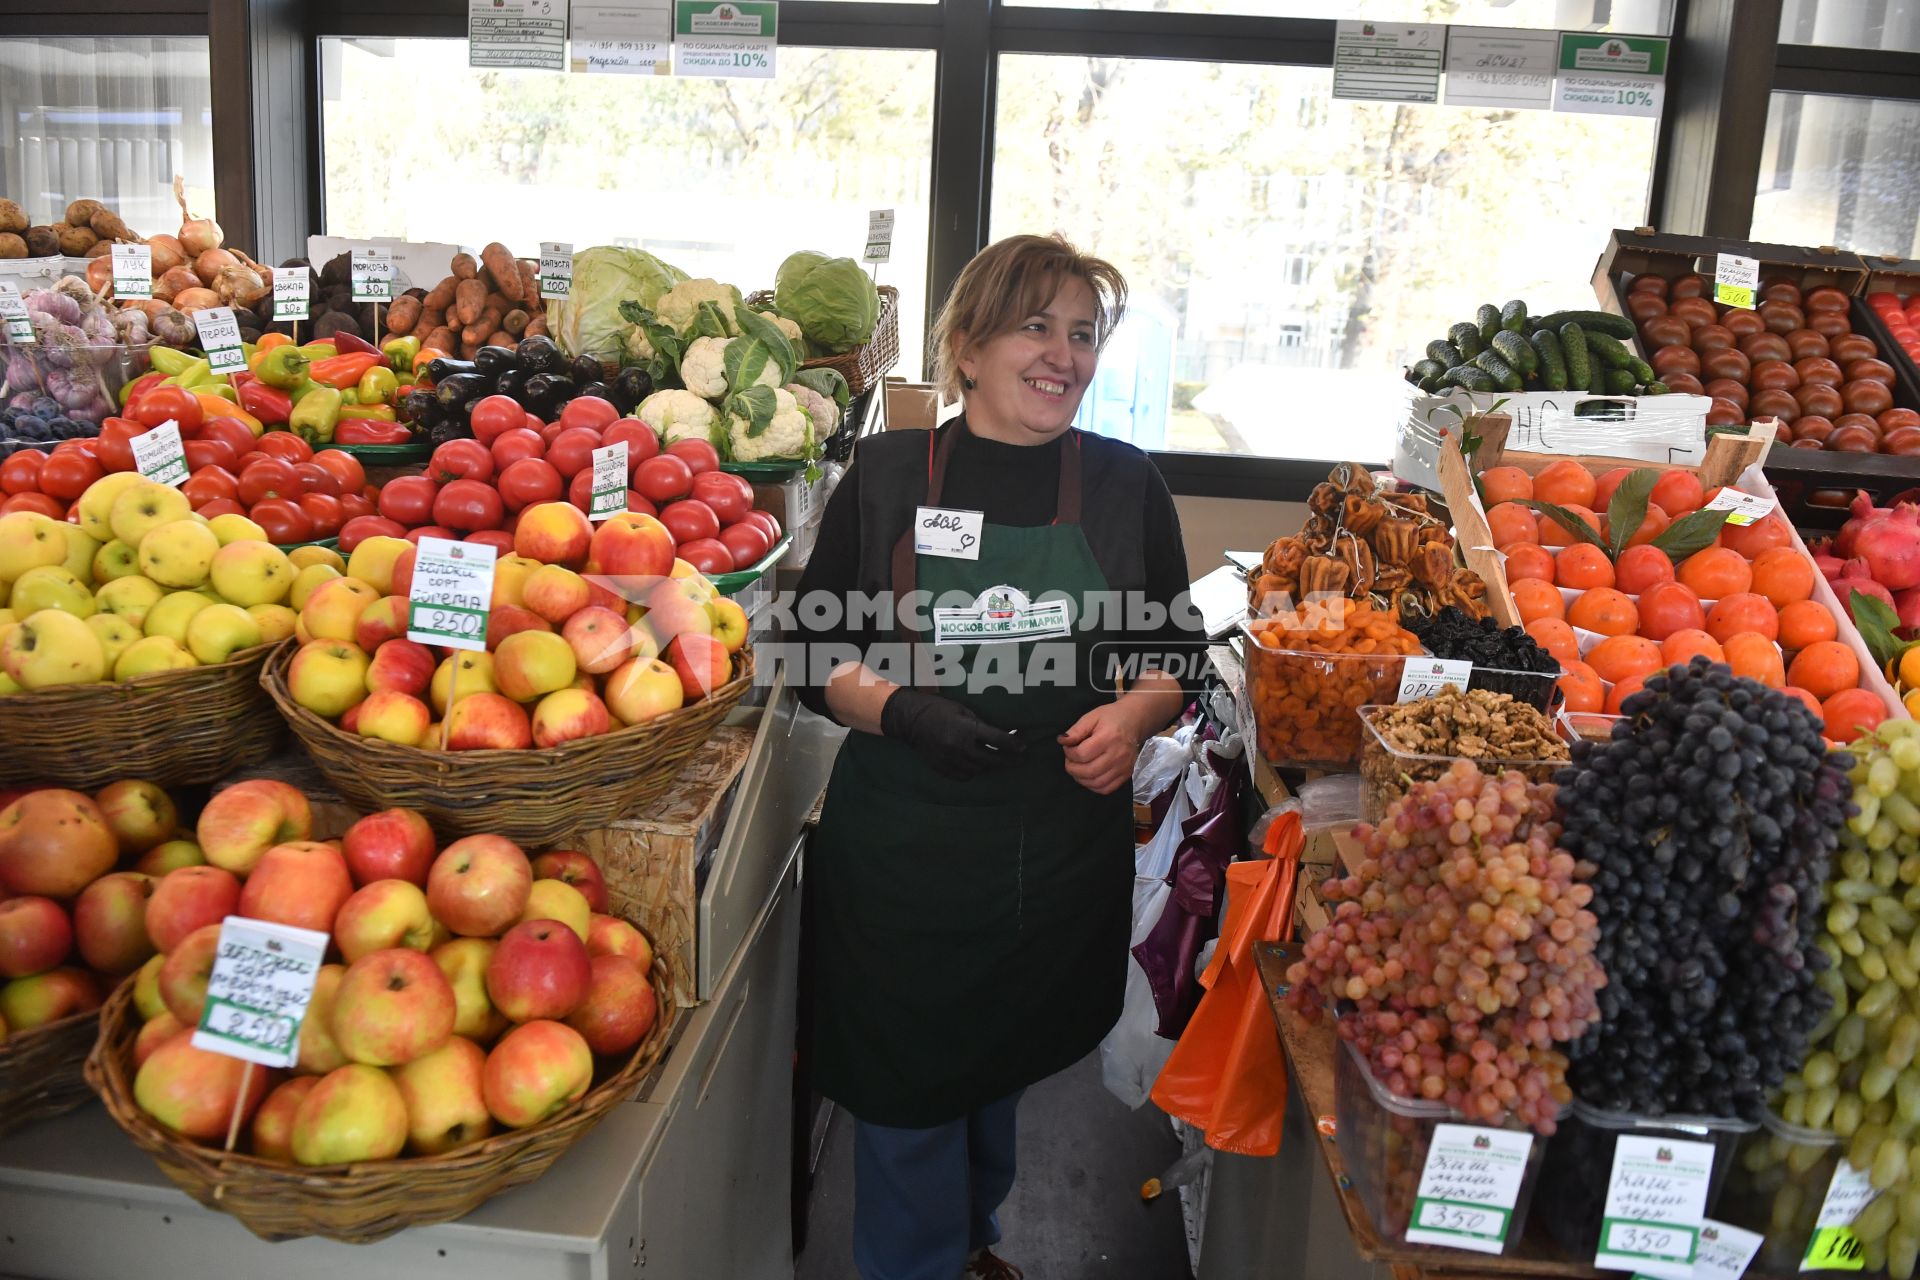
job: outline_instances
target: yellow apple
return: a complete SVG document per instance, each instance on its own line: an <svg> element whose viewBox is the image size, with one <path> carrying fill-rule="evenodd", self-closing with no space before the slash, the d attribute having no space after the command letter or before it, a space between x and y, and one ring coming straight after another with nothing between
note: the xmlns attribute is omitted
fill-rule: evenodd
<svg viewBox="0 0 1920 1280"><path fill-rule="evenodd" d="M539 561L521 555L505 555L496 560L494 584L489 608L494 609L507 605L524 607L524 586L529 577L543 566Z"/></svg>
<svg viewBox="0 0 1920 1280"><path fill-rule="evenodd" d="M358 620L366 607L382 597L368 584L351 576L325 582L312 592L300 608L301 620L314 640L353 641Z"/></svg>
<svg viewBox="0 0 1920 1280"><path fill-rule="evenodd" d="M744 646L748 635L749 621L743 608L731 597L719 596L709 605L713 618L713 635L720 640L729 653L736 652Z"/></svg>
<svg viewBox="0 0 1920 1280"><path fill-rule="evenodd" d="M188 650L203 665L216 665L230 659L234 654L263 643L263 635L259 624L239 605L221 602L197 612L188 625L186 642Z"/></svg>
<svg viewBox="0 0 1920 1280"><path fill-rule="evenodd" d="M369 657L353 643L343 640L315 639L302 647L289 665L287 677L289 692L298 704L328 719L335 719L367 698L365 678L369 663Z"/></svg>
<svg viewBox="0 0 1920 1280"><path fill-rule="evenodd" d="M213 560L220 548L219 540L207 526L183 518L155 528L146 534L138 545L139 562L143 574L163 586L180 589L197 588L207 582Z"/></svg>
<svg viewBox="0 0 1920 1280"><path fill-rule="evenodd" d="M345 576L357 579L374 589L378 596L391 595L394 564L412 545L402 538L386 536L368 537L358 544L348 559Z"/></svg>
<svg viewBox="0 0 1920 1280"><path fill-rule="evenodd" d="M54 565L32 569L15 581L9 606L17 616L24 617L44 609L56 609L84 619L98 610L90 588L65 567Z"/></svg>
<svg viewBox="0 0 1920 1280"><path fill-rule="evenodd" d="M136 471L109 473L88 487L78 501L78 527L101 543L114 539L110 518L113 505L122 493L145 482L145 478Z"/></svg>
<svg viewBox="0 0 1920 1280"><path fill-rule="evenodd" d="M108 522L113 538L137 549L148 533L164 525L185 520L193 514L190 500L179 489L143 479L139 483L128 486L116 496L109 511Z"/></svg>
<svg viewBox="0 0 1920 1280"><path fill-rule="evenodd" d="M372 737L406 746L417 746L423 741L432 723L432 717L425 703L410 695L391 689L373 691L360 706L357 723L357 733L362 737Z"/></svg>
<svg viewBox="0 0 1920 1280"><path fill-rule="evenodd" d="M334 569L336 573L344 576L346 571L346 561L337 550L328 547L316 545L305 545L294 549L288 556L296 570L303 570L314 565L323 565Z"/></svg>
<svg viewBox="0 0 1920 1280"><path fill-rule="evenodd" d="M122 618L142 630L149 612L166 594L162 588L142 575L115 578L100 587L94 595L99 612Z"/></svg>
<svg viewBox="0 0 1920 1280"><path fill-rule="evenodd" d="M0 579L14 581L33 568L62 565L68 552L68 542L57 521L37 512L15 511L0 517Z"/></svg>
<svg viewBox="0 0 1920 1280"><path fill-rule="evenodd" d="M545 695L536 706L532 718L532 730L535 746L548 747L575 739L603 734L609 731L611 724L607 709L597 694L589 689L571 687Z"/></svg>
<svg viewBox="0 0 1920 1280"><path fill-rule="evenodd" d="M592 915L591 907L582 892L561 878L534 880L520 921L551 920L564 924L577 935L583 944L587 941Z"/></svg>
<svg viewBox="0 0 1920 1280"><path fill-rule="evenodd" d="M565 623L571 616L589 603L589 588L579 574L557 564L544 564L528 576L522 587L523 606L556 627Z"/></svg>
<svg viewBox="0 0 1920 1280"><path fill-rule="evenodd" d="M462 698L475 693L498 692L492 655L485 652L463 651L442 661L431 680L429 694L435 714L445 716L450 691ZM456 665L458 669L457 683L454 676Z"/></svg>
<svg viewBox="0 0 1920 1280"><path fill-rule="evenodd" d="M114 666L113 679L122 682L158 672L195 667L199 665L191 653L187 652L178 641L166 636L150 635L131 644L120 656Z"/></svg>
<svg viewBox="0 0 1920 1280"><path fill-rule="evenodd" d="M673 667L656 658L633 658L606 678L603 696L609 711L625 725L636 725L683 706L684 698L681 682Z"/></svg>
<svg viewBox="0 0 1920 1280"><path fill-rule="evenodd" d="M219 601L206 593L197 591L175 591L164 596L148 609L143 626L146 636L165 636L184 648L187 627L195 613Z"/></svg>
<svg viewBox="0 0 1920 1280"><path fill-rule="evenodd" d="M104 585L120 579L139 575L138 559L136 549L116 539L104 543L96 553L91 566L91 574L96 584Z"/></svg>
<svg viewBox="0 0 1920 1280"><path fill-rule="evenodd" d="M128 620L105 613L98 613L84 620L100 641L107 670L111 673L120 656L134 643L142 638L140 630Z"/></svg>
<svg viewBox="0 0 1920 1280"><path fill-rule="evenodd" d="M33 613L9 629L0 645L0 665L22 688L31 690L61 685L96 682L106 678L105 653L98 638L82 619L60 610L48 609Z"/></svg>
<svg viewBox="0 0 1920 1280"><path fill-rule="evenodd" d="M253 520L236 512L227 512L212 518L208 523L209 530L213 531L223 547L241 541L269 542L265 530Z"/></svg>
<svg viewBox="0 0 1920 1280"><path fill-rule="evenodd" d="M81 582L90 584L94 559L103 542L82 530L77 524L61 522L60 526L68 542L68 553L63 562L63 567Z"/></svg>
<svg viewBox="0 0 1920 1280"><path fill-rule="evenodd" d="M260 604L276 604L286 599L295 579L295 571L287 556L268 542L258 540L228 541L215 554L210 569L212 587L226 601L244 608ZM221 515L216 520L231 518Z"/></svg>
<svg viewBox="0 0 1920 1280"><path fill-rule="evenodd" d="M570 685L576 676L576 662L572 648L562 636L546 631L522 631L507 637L494 652L494 669L500 692L518 702L527 703Z"/></svg>
<svg viewBox="0 0 1920 1280"><path fill-rule="evenodd" d="M292 609L280 604L258 604L247 607L247 613L254 618L261 630L263 643L277 643L293 635L299 617Z"/></svg>
<svg viewBox="0 0 1920 1280"><path fill-rule="evenodd" d="M339 569L324 563L310 563L299 568L289 590L288 603L297 611L303 608L307 601L320 585L344 576ZM297 548L289 557L289 562L295 562L302 551L310 548Z"/></svg>

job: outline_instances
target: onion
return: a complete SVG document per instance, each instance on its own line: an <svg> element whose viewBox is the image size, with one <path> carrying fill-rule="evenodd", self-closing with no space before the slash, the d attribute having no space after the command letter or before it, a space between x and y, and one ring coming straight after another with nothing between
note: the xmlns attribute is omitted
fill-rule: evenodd
<svg viewBox="0 0 1920 1280"><path fill-rule="evenodd" d="M220 270L225 267L237 265L237 260L226 250L215 247L200 252L196 255L193 265L193 270L199 281L210 286Z"/></svg>
<svg viewBox="0 0 1920 1280"><path fill-rule="evenodd" d="M163 273L154 283L153 292L156 299L168 302L184 290L200 287L200 279L191 268L185 265L176 265Z"/></svg>
<svg viewBox="0 0 1920 1280"><path fill-rule="evenodd" d="M198 287L181 291L172 301L175 308L185 313L224 305L219 294L210 288Z"/></svg>
<svg viewBox="0 0 1920 1280"><path fill-rule="evenodd" d="M112 262L110 257L89 258L85 272L85 278L90 288L97 293L103 292L112 284Z"/></svg>
<svg viewBox="0 0 1920 1280"><path fill-rule="evenodd" d="M266 294L267 289L253 270L237 263L221 268L212 282L213 289L232 307L248 308Z"/></svg>
<svg viewBox="0 0 1920 1280"><path fill-rule="evenodd" d="M1920 508L1902 504L1879 518L1867 521L1857 531L1853 541L1854 555L1865 561L1872 579L1891 590L1900 591L1920 585Z"/></svg>
<svg viewBox="0 0 1920 1280"><path fill-rule="evenodd" d="M153 270L158 274L163 274L174 267L186 265L188 258L183 246L177 238L170 235L158 234L148 238L147 242L150 248Z"/></svg>

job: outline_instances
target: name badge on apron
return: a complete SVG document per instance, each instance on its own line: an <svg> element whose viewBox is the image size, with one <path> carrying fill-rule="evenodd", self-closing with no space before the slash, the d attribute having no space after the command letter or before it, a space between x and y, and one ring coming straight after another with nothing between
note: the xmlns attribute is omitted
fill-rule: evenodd
<svg viewBox="0 0 1920 1280"><path fill-rule="evenodd" d="M978 559L984 512L924 506L916 508L914 531L914 549L917 554L974 560Z"/></svg>
<svg viewBox="0 0 1920 1280"><path fill-rule="evenodd" d="M1002 584L982 592L970 607L936 608L932 611L934 645L1015 643L1071 637L1072 626L1065 600L1031 601L1020 589Z"/></svg>

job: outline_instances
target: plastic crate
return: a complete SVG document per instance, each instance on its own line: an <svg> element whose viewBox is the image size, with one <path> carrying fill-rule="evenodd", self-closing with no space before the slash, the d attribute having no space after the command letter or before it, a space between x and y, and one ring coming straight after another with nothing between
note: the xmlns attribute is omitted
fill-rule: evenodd
<svg viewBox="0 0 1920 1280"><path fill-rule="evenodd" d="M1359 760L1362 816L1367 823L1379 823L1393 801L1405 795L1414 783L1441 778L1456 761L1467 760L1489 775L1514 769L1535 783L1549 782L1569 761L1546 759L1501 759L1419 753L1401 750L1387 741L1374 722L1392 707L1383 705L1361 707L1358 715L1364 734ZM1572 742L1571 732L1557 719L1554 724L1563 741Z"/></svg>
<svg viewBox="0 0 1920 1280"><path fill-rule="evenodd" d="M1846 1152L1842 1139L1832 1132L1790 1125L1770 1110L1762 1118L1762 1126L1744 1137L1738 1145L1716 1213L1719 1219L1765 1235L1765 1242L1748 1268L1747 1277L1786 1280L1798 1276L1831 1180Z"/></svg>

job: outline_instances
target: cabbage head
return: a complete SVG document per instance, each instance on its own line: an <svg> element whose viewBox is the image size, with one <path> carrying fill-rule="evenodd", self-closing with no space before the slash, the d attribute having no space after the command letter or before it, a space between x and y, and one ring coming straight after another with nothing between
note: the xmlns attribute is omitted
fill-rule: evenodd
<svg viewBox="0 0 1920 1280"><path fill-rule="evenodd" d="M879 298L876 287L860 263L851 258L832 258L810 250L789 255L776 274L775 304L780 313L795 321L813 345L826 354L840 354L870 340L879 315Z"/></svg>
<svg viewBox="0 0 1920 1280"><path fill-rule="evenodd" d="M652 310L662 295L687 278L685 273L642 250L599 245L575 254L571 297L548 303L549 334L569 357L588 355L608 363L630 362L627 347L635 326L619 312L621 303L631 301Z"/></svg>

